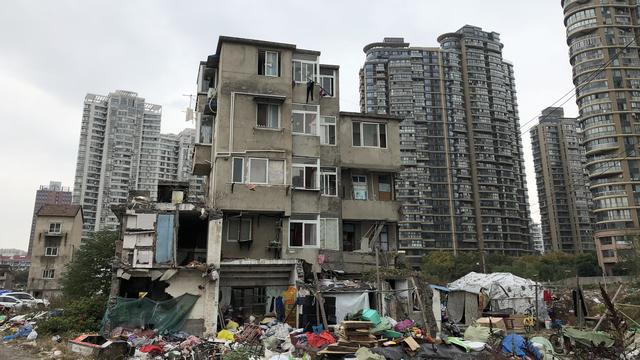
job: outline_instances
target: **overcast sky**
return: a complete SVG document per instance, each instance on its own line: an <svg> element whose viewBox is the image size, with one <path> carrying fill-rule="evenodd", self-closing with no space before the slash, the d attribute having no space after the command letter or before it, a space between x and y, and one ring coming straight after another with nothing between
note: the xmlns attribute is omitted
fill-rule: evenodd
<svg viewBox="0 0 640 360"><path fill-rule="evenodd" d="M209 1L45 1L7 1L0 12L0 118L3 134L0 144L0 192L3 204L0 208L0 247L27 248L36 188L53 180L62 181L65 186L73 186L76 159L84 95L88 92L104 94L117 89L136 91L149 102L163 105L162 128L164 132L175 132L192 125L183 121L188 99L181 95L194 93L198 62L215 51L218 36L224 35L292 43L302 48L322 51L321 62L340 65L341 110L358 111L358 70L364 61L363 46L390 36L403 37L414 46L438 46L437 36L469 24L500 33L504 45L503 56L514 64L521 125L526 123L572 88L571 75L560 0L516 1L512 0L420 1ZM540 221L528 130L523 137L532 217ZM565 106L565 113L574 117L578 112L573 98ZM525 131L536 122L525 124Z"/></svg>

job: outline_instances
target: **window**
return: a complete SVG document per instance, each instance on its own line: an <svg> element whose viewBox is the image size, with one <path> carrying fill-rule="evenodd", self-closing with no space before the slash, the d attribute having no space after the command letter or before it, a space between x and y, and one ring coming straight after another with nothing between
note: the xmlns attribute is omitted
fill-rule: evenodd
<svg viewBox="0 0 640 360"><path fill-rule="evenodd" d="M237 183L241 183L245 182L257 184L264 184L285 185L285 160L276 160L261 158L249 158L248 173L245 180L244 169L244 158L234 157L232 165L232 182Z"/></svg>
<svg viewBox="0 0 640 360"><path fill-rule="evenodd" d="M343 233L342 237L343 241L343 245L342 250L345 251L352 251L357 250L357 246L355 234L355 224L349 223L343 223Z"/></svg>
<svg viewBox="0 0 640 360"><path fill-rule="evenodd" d="M258 74L261 75L276 77L280 76L279 57L279 52L260 50L258 57Z"/></svg>
<svg viewBox="0 0 640 360"><path fill-rule="evenodd" d="M244 175L244 158L239 158L235 157L233 158L232 169L232 182L235 183L243 183Z"/></svg>
<svg viewBox="0 0 640 360"><path fill-rule="evenodd" d="M318 243L317 239L318 235L318 222L317 218L313 219L296 219L292 218L289 223L289 247L317 247Z"/></svg>
<svg viewBox="0 0 640 360"><path fill-rule="evenodd" d="M353 122L352 126L353 142L353 146L375 147L386 148L386 124L359 122Z"/></svg>
<svg viewBox="0 0 640 360"><path fill-rule="evenodd" d="M300 83L305 83L310 80L316 81L316 73L317 63L308 61L294 60L293 63L293 78L295 82Z"/></svg>
<svg viewBox="0 0 640 360"><path fill-rule="evenodd" d="M331 116L321 116L320 121L320 143L323 145L336 145L336 118Z"/></svg>
<svg viewBox="0 0 640 360"><path fill-rule="evenodd" d="M293 158L292 171L292 184L293 188L309 190L319 190L319 159L311 158Z"/></svg>
<svg viewBox="0 0 640 360"><path fill-rule="evenodd" d="M42 278L45 279L54 279L55 271L54 269L44 269L42 273Z"/></svg>
<svg viewBox="0 0 640 360"><path fill-rule="evenodd" d="M352 175L353 191L353 199L358 200L368 200L368 195L367 180L366 176L362 175Z"/></svg>
<svg viewBox="0 0 640 360"><path fill-rule="evenodd" d="M391 176L387 175L379 175L378 178L378 200L383 201L388 201L392 200L391 183Z"/></svg>
<svg viewBox="0 0 640 360"><path fill-rule="evenodd" d="M335 167L321 167L321 194L325 196L337 196L337 171Z"/></svg>
<svg viewBox="0 0 640 360"><path fill-rule="evenodd" d="M321 74L319 77L319 82L322 89L326 92L326 96L333 97L335 96L334 89L334 84L335 74L333 70L328 71L324 70L326 71L321 70ZM328 75L322 73L324 73L331 73Z"/></svg>
<svg viewBox="0 0 640 360"><path fill-rule="evenodd" d="M57 256L58 254L58 248L56 247L46 247L45 250L45 256Z"/></svg>
<svg viewBox="0 0 640 360"><path fill-rule="evenodd" d="M237 309L241 311L243 316L247 318L251 315L264 315L267 308L267 295L265 287L256 287L254 288L231 288L230 304L233 309Z"/></svg>
<svg viewBox="0 0 640 360"><path fill-rule="evenodd" d="M57 234L61 233L61 223L51 223L49 226L49 230L48 232L53 234Z"/></svg>
<svg viewBox="0 0 640 360"><path fill-rule="evenodd" d="M267 177L268 159L250 158L249 161L249 173L248 178L250 183L259 184L267 184L268 180Z"/></svg>
<svg viewBox="0 0 640 360"><path fill-rule="evenodd" d="M319 116L319 106L313 105L293 104L292 109L292 133L311 135L316 135L317 119Z"/></svg>
<svg viewBox="0 0 640 360"><path fill-rule="evenodd" d="M335 250L339 250L338 231L339 230L338 219L336 218L320 218L320 237L322 246L324 249Z"/></svg>
<svg viewBox="0 0 640 360"><path fill-rule="evenodd" d="M280 106L275 104L257 103L257 127L261 128L265 128L278 129L280 126Z"/></svg>
<svg viewBox="0 0 640 360"><path fill-rule="evenodd" d="M252 220L249 218L231 218L227 220L227 242L252 241Z"/></svg>

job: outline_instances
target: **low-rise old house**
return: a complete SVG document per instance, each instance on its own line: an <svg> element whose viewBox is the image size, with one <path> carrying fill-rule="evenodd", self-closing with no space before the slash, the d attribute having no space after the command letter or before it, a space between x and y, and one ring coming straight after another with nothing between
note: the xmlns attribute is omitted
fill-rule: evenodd
<svg viewBox="0 0 640 360"><path fill-rule="evenodd" d="M215 55L200 63L197 84L197 142L194 155L194 174L208 177L208 191L206 204L184 203L186 188L179 183L159 184L166 187L156 203L149 203L144 196L132 197L128 205L115 208L122 225L122 240L118 247L121 261L112 295L131 297L147 296L158 301L188 293L199 296L184 326L191 333L214 332L222 313L233 312L241 316L262 315L273 310L275 298L325 270L347 276L375 270L377 260L386 266L393 266L397 244L399 206L394 193L394 178L400 167L399 118L339 111L339 66L320 64L320 52L302 49L290 44L226 37L220 37Z"/></svg>
<svg viewBox="0 0 640 360"><path fill-rule="evenodd" d="M14 284L14 273L10 265L1 265L0 263L0 289L12 289Z"/></svg>
<svg viewBox="0 0 640 360"><path fill-rule="evenodd" d="M37 213L34 239L33 243L27 288L37 298L50 298L60 295L61 291L59 280L67 263L73 260L74 253L78 250L81 244L83 217L81 206L65 204L44 204Z"/></svg>

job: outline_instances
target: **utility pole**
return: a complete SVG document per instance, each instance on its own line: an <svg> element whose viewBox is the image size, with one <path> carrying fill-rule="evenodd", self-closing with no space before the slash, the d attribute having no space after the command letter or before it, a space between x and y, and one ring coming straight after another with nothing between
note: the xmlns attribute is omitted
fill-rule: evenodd
<svg viewBox="0 0 640 360"><path fill-rule="evenodd" d="M539 314L538 303L539 299L538 294L538 282L536 278L535 283L535 317L534 315L535 323L535 330L538 331L539 329ZM534 276L534 280L536 277L538 276Z"/></svg>

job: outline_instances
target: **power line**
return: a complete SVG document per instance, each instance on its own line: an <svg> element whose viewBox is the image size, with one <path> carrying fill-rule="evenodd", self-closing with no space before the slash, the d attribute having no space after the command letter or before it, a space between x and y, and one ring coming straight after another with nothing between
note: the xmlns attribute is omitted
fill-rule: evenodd
<svg viewBox="0 0 640 360"><path fill-rule="evenodd" d="M573 87L570 91L566 93L552 104L548 107L552 107L565 97L570 93L574 93L572 95L560 104L560 106L564 105L571 99L576 96L579 88L583 88L594 80L601 73L615 60L617 59L622 52L628 48L635 42L635 37L623 47L618 49L614 55L604 64L594 71L588 79L582 84L577 85ZM526 125L538 118L542 121L546 119L550 114L545 115L539 114L525 123L520 126L520 130ZM533 125L526 130L521 130L521 135L523 135L533 127ZM542 118L539 117L542 115Z"/></svg>

